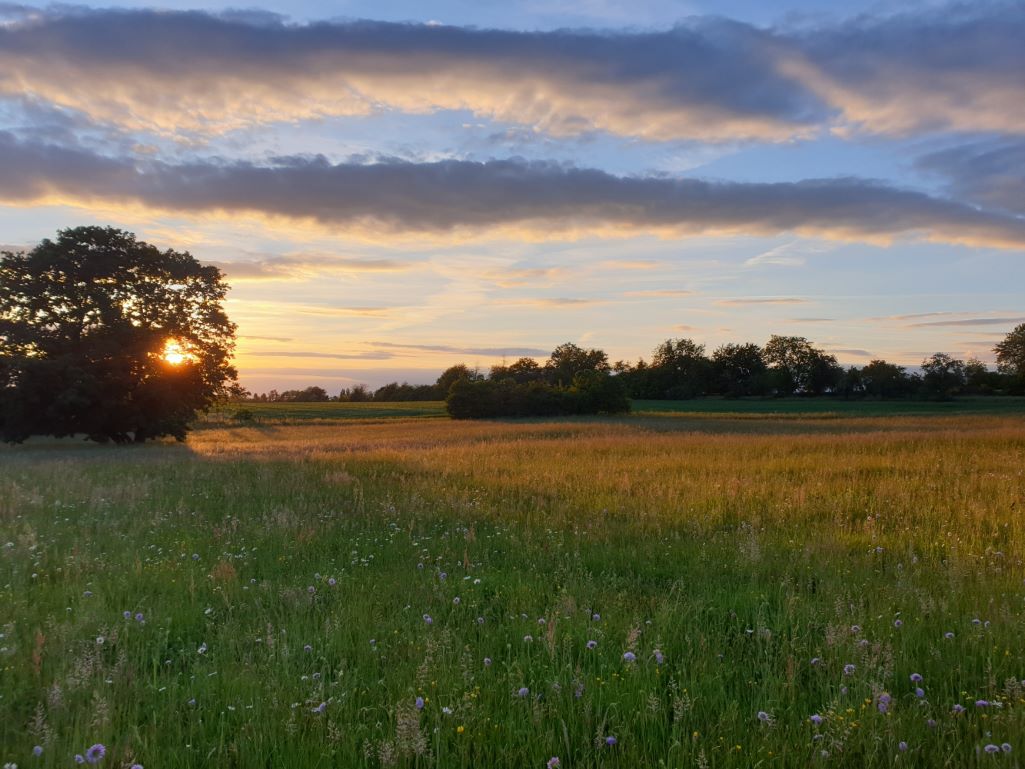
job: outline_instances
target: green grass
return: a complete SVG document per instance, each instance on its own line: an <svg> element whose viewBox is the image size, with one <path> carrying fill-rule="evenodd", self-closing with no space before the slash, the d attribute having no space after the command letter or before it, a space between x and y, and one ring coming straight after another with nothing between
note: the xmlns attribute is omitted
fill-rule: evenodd
<svg viewBox="0 0 1025 769"><path fill-rule="evenodd" d="M94 742L107 745L106 766L187 767L542 767L555 755L564 767L1016 766L1025 732L1025 519L1025 418L987 416L852 417L843 420L656 417L506 423L416 419L202 427L186 443L124 448L47 440L0 452L0 761L40 767L68 766ZM1016 751L989 757L982 747L1006 742ZM915 696L912 673L922 674L924 697Z"/></svg>
<svg viewBox="0 0 1025 769"><path fill-rule="evenodd" d="M203 424L243 424L250 422L261 424L286 424L316 421L347 420L375 420L402 417L447 417L444 401L429 402L362 403L256 403L234 404L217 407L200 419Z"/></svg>

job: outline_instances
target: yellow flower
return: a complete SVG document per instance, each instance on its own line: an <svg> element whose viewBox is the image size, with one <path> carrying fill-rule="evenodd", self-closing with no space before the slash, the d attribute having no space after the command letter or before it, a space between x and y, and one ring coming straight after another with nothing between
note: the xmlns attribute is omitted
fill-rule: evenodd
<svg viewBox="0 0 1025 769"><path fill-rule="evenodd" d="M465 728L463 725L459 725L456 730L458 734L463 734L465 730Z"/></svg>

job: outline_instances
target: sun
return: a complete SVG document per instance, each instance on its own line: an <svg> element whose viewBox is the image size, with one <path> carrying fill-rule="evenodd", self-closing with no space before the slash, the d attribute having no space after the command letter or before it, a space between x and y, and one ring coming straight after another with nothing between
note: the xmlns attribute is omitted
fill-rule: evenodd
<svg viewBox="0 0 1025 769"><path fill-rule="evenodd" d="M161 359L166 363L173 366L177 366L193 359L195 357L188 353L177 340L171 339L166 341L160 355Z"/></svg>

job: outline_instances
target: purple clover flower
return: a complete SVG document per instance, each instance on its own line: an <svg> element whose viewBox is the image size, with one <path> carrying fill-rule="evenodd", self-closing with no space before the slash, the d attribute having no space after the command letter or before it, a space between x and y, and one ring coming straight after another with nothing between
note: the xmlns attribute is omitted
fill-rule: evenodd
<svg viewBox="0 0 1025 769"><path fill-rule="evenodd" d="M923 677L918 673L912 673L910 676L910 681L913 683L920 683L923 681Z"/></svg>
<svg viewBox="0 0 1025 769"><path fill-rule="evenodd" d="M558 769L561 765L560 759L556 756L552 756L546 763L546 769Z"/></svg>
<svg viewBox="0 0 1025 769"><path fill-rule="evenodd" d="M636 656L632 651L628 651L623 654L623 660L628 663L632 663L636 660Z"/></svg>
<svg viewBox="0 0 1025 769"><path fill-rule="evenodd" d="M822 716L818 714L814 714L808 719L811 723L817 726L822 724L824 720Z"/></svg>
<svg viewBox="0 0 1025 769"><path fill-rule="evenodd" d="M518 697L523 698L529 696L529 687L522 687L518 689L517 694Z"/></svg>
<svg viewBox="0 0 1025 769"><path fill-rule="evenodd" d="M844 665L843 670L844 675L848 675L848 676L852 675L856 671L856 667L853 663L849 663Z"/></svg>
<svg viewBox="0 0 1025 769"><path fill-rule="evenodd" d="M618 741L614 735L610 735L605 738L605 742L606 746L611 747L615 746Z"/></svg>

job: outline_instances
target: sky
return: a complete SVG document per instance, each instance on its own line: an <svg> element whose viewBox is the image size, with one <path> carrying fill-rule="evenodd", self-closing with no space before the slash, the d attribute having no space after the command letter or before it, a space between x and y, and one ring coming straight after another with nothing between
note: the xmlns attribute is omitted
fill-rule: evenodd
<svg viewBox="0 0 1025 769"><path fill-rule="evenodd" d="M455 362L486 368L524 356L542 358L564 341L605 350L612 361L645 358L666 338L690 337L711 351L724 342L765 342L771 334L803 335L850 366L881 358L913 367L936 351L993 362L992 347L1025 315L1025 3L697 0L469 0L394 2L298 0L257 4L55 5L0 2L0 248L27 248L66 227L97 223L123 228L160 247L187 251L223 270L231 286L226 309L239 328L237 363L242 384L255 392L319 385L331 392L358 384L427 383Z"/></svg>

